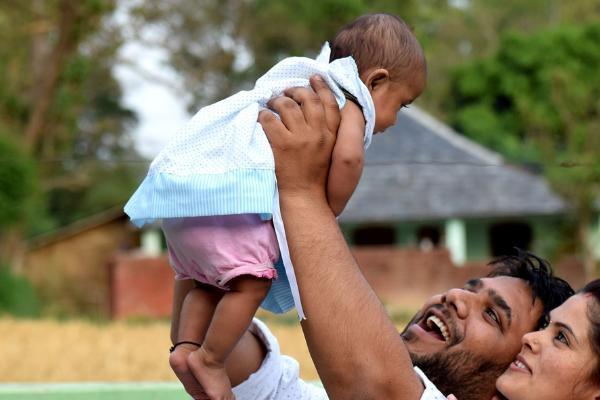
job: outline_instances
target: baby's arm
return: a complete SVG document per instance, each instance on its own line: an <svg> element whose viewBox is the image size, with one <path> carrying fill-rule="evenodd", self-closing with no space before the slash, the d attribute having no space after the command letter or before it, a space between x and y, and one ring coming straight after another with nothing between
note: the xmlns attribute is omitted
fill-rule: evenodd
<svg viewBox="0 0 600 400"><path fill-rule="evenodd" d="M330 207L337 217L342 212L355 189L358 183L362 173L364 158L364 142L365 122L363 114L360 108L353 102L347 101L341 113L341 121L332 155L331 165L328 177L327 190L328 200Z"/></svg>

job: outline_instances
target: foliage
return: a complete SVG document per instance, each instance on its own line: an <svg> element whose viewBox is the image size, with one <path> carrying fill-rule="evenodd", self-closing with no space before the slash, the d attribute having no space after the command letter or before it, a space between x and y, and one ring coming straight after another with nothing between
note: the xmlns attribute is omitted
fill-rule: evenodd
<svg viewBox="0 0 600 400"><path fill-rule="evenodd" d="M600 121L600 76L596 73L600 65L600 24L592 24L585 26L568 26L531 36L525 36L513 33L505 35L495 56L473 62L457 69L453 78L452 92L448 102L453 124L463 133L486 145L490 146L514 159L540 160L544 152L561 162L581 162L588 164L594 160L585 160L585 154L594 155L600 148L597 125Z"/></svg>
<svg viewBox="0 0 600 400"><path fill-rule="evenodd" d="M195 111L199 105L219 99L248 86L281 58L288 56L314 56L326 40L330 39L345 23L366 12L382 11L410 15L416 4L416 0L400 2L388 0L327 0L316 2L299 1L255 0L243 2L215 0L204 0L200 6L197 2L186 0L174 0L167 3L159 0L149 0L132 7L132 29L136 40L166 50L169 64L183 78L182 95L189 100L189 109ZM158 31L163 34L159 37L152 33Z"/></svg>
<svg viewBox="0 0 600 400"><path fill-rule="evenodd" d="M15 275L8 266L0 266L0 313L6 313L20 317L35 317L40 315L40 303L37 295L33 287L27 279L23 277Z"/></svg>
<svg viewBox="0 0 600 400"><path fill-rule="evenodd" d="M131 27L132 37L145 44L153 45L166 51L168 63L183 80L179 88L183 98L187 98L190 111L248 86L281 58L292 55L314 56L324 41L329 39L345 24L359 15L370 12L386 12L399 15L412 26L426 53L429 71L429 87L419 100L428 110L443 117L445 113L443 102L449 92L449 71L458 65L494 53L498 46L501 32L509 31L530 32L568 22L582 22L598 19L596 0L573 0L566 2L539 0L507 0L500 2L485 0L413 0L399 2L392 0L324 0L320 2L267 0L230 1L216 0L175 0L168 2L157 0L149 0L142 2L131 2L132 23Z"/></svg>
<svg viewBox="0 0 600 400"><path fill-rule="evenodd" d="M569 23L579 24L599 20L597 0L550 1L544 0L505 0L500 2L487 0L457 0L439 1L420 1L415 14L407 18L413 25L417 36L425 48L429 71L428 87L418 101L428 110L444 119L448 116L444 101L451 95L450 88L451 71L458 66L493 54L497 51L503 34L510 31L528 34Z"/></svg>
<svg viewBox="0 0 600 400"><path fill-rule="evenodd" d="M5 227L16 224L24 220L30 208L30 199L36 187L35 176L35 168L33 160L21 151L16 144L3 135L0 138L0 227Z"/></svg>
<svg viewBox="0 0 600 400"><path fill-rule="evenodd" d="M523 160L541 164L547 177L554 186L571 203L578 234L577 239L581 245L590 241L586 231L593 217L594 202L600 198L600 77L597 72L600 68L600 22L584 25L566 26L528 36L511 32L501 40L498 52L493 56L467 64L457 69L452 80L452 92L448 99L448 106L453 124L459 131L515 160Z"/></svg>
<svg viewBox="0 0 600 400"><path fill-rule="evenodd" d="M57 0L23 2L8 0L0 8L0 85L0 131L14 141L37 162L38 180L44 195L33 199L37 204L35 219L31 218L23 233L29 235L65 224L79 217L118 204L132 188L139 173L123 166L117 175L113 166L101 166L121 158L140 160L127 133L135 122L135 115L121 104L121 89L112 72L122 40L119 28L111 18L115 8L115 0L84 0L76 2ZM84 201L99 183L110 187L101 198Z"/></svg>

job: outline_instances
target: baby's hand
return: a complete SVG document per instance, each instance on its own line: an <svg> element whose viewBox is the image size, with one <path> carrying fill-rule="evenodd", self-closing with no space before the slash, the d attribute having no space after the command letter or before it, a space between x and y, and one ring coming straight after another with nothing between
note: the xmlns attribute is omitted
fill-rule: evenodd
<svg viewBox="0 0 600 400"><path fill-rule="evenodd" d="M452 394L451 394L446 398L449 400L459 400Z"/></svg>

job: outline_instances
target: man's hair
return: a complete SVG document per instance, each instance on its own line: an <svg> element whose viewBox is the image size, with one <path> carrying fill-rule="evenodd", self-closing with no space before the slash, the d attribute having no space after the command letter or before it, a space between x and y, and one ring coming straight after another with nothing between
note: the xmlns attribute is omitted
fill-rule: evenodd
<svg viewBox="0 0 600 400"><path fill-rule="evenodd" d="M390 78L400 80L410 78L416 69L426 70L426 63L423 51L418 41L407 24L400 18L394 15L382 13L362 15L342 28L331 42L331 49L330 62L336 59L352 56L357 64L359 74L371 68L386 68L390 73Z"/></svg>
<svg viewBox="0 0 600 400"><path fill-rule="evenodd" d="M595 356L596 360L590 379L595 385L600 386L600 279L593 280L584 286L578 293L590 295L592 297L592 301L588 307L587 314L590 324L589 340Z"/></svg>
<svg viewBox="0 0 600 400"><path fill-rule="evenodd" d="M493 260L488 264L494 269L486 276L493 277L507 276L524 280L528 285L532 292L532 303L537 297L541 300L543 307L543 312L536 328L544 327L550 311L560 305L567 299L574 294L574 291L568 282L558 277L554 276L550 264L545 260L529 252L518 249L516 249L517 255L502 256Z"/></svg>

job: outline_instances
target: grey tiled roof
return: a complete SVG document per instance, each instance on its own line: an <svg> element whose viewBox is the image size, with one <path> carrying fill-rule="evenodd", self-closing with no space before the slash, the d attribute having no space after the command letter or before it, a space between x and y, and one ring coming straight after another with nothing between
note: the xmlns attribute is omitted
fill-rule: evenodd
<svg viewBox="0 0 600 400"><path fill-rule="evenodd" d="M361 222L427 220L461 217L507 217L560 214L565 211L565 203L557 194L553 193L544 179L520 168L506 164L500 156L461 136L419 109L413 106L399 114L398 123L383 134L375 136L366 154L363 175L357 189L340 218L340 223Z"/></svg>

